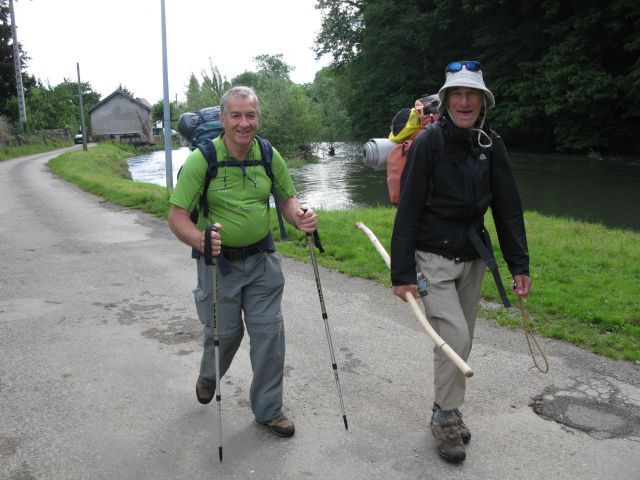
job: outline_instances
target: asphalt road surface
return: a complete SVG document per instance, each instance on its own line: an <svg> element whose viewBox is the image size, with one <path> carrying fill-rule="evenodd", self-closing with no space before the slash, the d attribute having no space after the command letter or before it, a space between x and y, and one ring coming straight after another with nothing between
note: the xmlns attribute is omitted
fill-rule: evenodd
<svg viewBox="0 0 640 480"><path fill-rule="evenodd" d="M467 402L461 410L473 436L463 465L450 465L439 458L429 427L432 399L432 344L407 306L392 295L389 288L320 268L320 273L350 430L344 428L311 264L284 259L287 282L283 304L287 338L285 409L294 418L298 433L291 439L276 438L254 420L247 401L251 375L248 357L249 341L244 341L222 385L223 464L218 461L218 418L216 404L199 405L194 393L201 352L201 327L195 313L191 290L195 284L195 269L187 248L174 238L164 221L105 202L54 176L46 166L53 153L0 162L0 476L4 479L542 479L638 479L640 470L640 370L637 364L609 360L560 342L538 338L551 366L547 375L532 368L523 332L495 327L480 319L470 363L476 374L468 380Z"/></svg>

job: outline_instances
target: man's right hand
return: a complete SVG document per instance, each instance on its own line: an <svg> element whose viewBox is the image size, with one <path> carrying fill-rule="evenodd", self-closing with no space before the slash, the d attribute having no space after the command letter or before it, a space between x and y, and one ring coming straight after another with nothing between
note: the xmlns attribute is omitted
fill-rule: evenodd
<svg viewBox="0 0 640 480"><path fill-rule="evenodd" d="M215 257L220 255L221 249L221 244L220 231L222 227L219 223L214 224L215 229L211 229L211 242L212 256ZM201 232L200 246L199 250L204 253L205 247L205 231Z"/></svg>
<svg viewBox="0 0 640 480"><path fill-rule="evenodd" d="M409 291L413 296L415 298L417 298L416 284L410 284L408 285L400 285L392 287L394 294L407 303L406 294Z"/></svg>

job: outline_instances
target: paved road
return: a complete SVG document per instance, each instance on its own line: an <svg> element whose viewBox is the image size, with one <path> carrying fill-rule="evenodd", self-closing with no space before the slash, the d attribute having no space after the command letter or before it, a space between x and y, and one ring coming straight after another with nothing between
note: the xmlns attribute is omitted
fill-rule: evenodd
<svg viewBox="0 0 640 480"><path fill-rule="evenodd" d="M608 360L554 340L539 340L552 366L547 375L531 370L524 335L480 321L470 364L474 369L463 414L473 434L463 465L448 465L437 456L428 426L432 393L431 343L406 307L381 285L320 269L350 429L344 430L311 265L284 259L287 283L283 305L287 332L285 402L298 427L295 438L277 439L254 422L248 403L250 371L246 339L222 386L224 463L217 461L217 409L197 403L193 390L199 363L201 330L192 301L194 270L187 248L174 239L164 221L109 204L53 176L46 167L50 154L0 162L0 429L0 478L5 479L488 479L638 479L640 470L640 372L637 365Z"/></svg>

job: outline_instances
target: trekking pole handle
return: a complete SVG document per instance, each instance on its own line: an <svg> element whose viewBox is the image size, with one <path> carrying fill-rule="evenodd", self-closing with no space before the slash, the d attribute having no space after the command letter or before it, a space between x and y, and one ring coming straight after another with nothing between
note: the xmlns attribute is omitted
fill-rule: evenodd
<svg viewBox="0 0 640 480"><path fill-rule="evenodd" d="M204 233L204 254L205 264L210 265L214 265L215 261L212 252L212 248L211 235L212 231L219 231L218 227L213 225L206 225Z"/></svg>
<svg viewBox="0 0 640 480"><path fill-rule="evenodd" d="M324 253L324 249L321 243L319 235L316 229L313 233L313 237L315 246L317 247L320 253ZM302 211L306 213L308 209L307 207L301 207ZM310 233L306 233L307 236L311 235Z"/></svg>

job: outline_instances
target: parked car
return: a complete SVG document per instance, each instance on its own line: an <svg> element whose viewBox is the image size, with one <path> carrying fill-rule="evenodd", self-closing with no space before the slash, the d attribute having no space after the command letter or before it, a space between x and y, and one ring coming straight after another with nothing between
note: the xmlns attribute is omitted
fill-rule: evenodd
<svg viewBox="0 0 640 480"><path fill-rule="evenodd" d="M164 128L162 127L154 127L153 130L153 135L156 136L163 136L164 134ZM172 129L171 130L171 137L174 139L178 137L178 132Z"/></svg>
<svg viewBox="0 0 640 480"><path fill-rule="evenodd" d="M74 144L82 144L83 142L83 137L82 133L79 133L75 135L74 140Z"/></svg>

